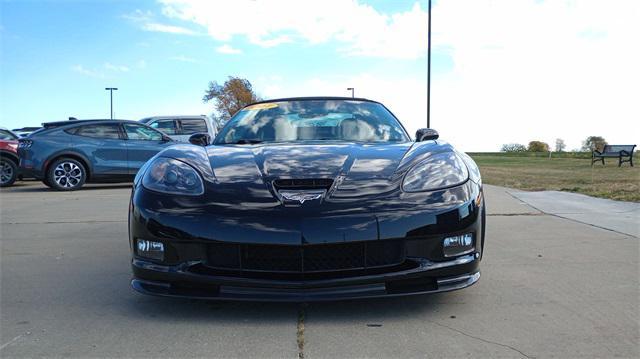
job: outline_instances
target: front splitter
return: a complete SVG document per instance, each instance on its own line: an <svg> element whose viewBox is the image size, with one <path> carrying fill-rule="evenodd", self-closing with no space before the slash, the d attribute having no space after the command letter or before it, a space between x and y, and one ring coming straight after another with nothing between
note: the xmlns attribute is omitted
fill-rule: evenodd
<svg viewBox="0 0 640 359"><path fill-rule="evenodd" d="M353 300L357 299L389 297L429 294L451 291L466 288L476 283L480 278L480 272L478 272L452 277L437 278L435 289L398 292L390 291L385 283L379 283L321 288L310 288L302 289L250 287L225 285L193 288L174 286L168 283L136 279L131 280L131 285L135 290L144 294L160 296L210 300L247 301L284 302L307 302Z"/></svg>

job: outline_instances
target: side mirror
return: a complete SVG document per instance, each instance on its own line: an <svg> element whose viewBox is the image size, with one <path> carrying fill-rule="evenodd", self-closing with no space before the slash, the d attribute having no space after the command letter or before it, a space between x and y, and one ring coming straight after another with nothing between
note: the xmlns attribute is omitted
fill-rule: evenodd
<svg viewBox="0 0 640 359"><path fill-rule="evenodd" d="M429 128L421 128L423 129L418 129L416 133L416 142L420 142L430 140L435 140L439 138L439 135L437 131L433 129Z"/></svg>
<svg viewBox="0 0 640 359"><path fill-rule="evenodd" d="M197 133L190 136L189 141L192 144L202 146L208 146L211 142L211 136L205 133Z"/></svg>

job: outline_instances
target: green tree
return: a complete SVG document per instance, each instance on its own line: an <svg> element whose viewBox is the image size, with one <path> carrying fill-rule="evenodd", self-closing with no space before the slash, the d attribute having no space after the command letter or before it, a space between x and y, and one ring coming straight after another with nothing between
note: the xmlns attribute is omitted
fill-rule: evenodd
<svg viewBox="0 0 640 359"><path fill-rule="evenodd" d="M604 146L608 144L606 140L603 137L599 136L589 136L583 142L581 150L585 152L589 152L595 149L602 150Z"/></svg>
<svg viewBox="0 0 640 359"><path fill-rule="evenodd" d="M501 152L523 152L527 151L527 147L521 144L515 143L510 143L508 144L503 144L501 148Z"/></svg>
<svg viewBox="0 0 640 359"><path fill-rule="evenodd" d="M530 152L548 152L549 150L549 146L547 143L540 141L532 141L530 142L529 142L527 150Z"/></svg>
<svg viewBox="0 0 640 359"><path fill-rule="evenodd" d="M219 127L223 126L234 114L247 105L261 100L259 96L255 93L251 84L248 80L237 77L229 76L227 80L221 85L214 81L209 82L208 88L203 97L203 102L208 102L213 101L215 113L214 117Z"/></svg>

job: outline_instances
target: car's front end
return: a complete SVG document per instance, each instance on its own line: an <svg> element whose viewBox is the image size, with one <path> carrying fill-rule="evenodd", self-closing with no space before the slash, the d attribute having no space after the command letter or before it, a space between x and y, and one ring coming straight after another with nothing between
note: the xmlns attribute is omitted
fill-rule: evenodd
<svg viewBox="0 0 640 359"><path fill-rule="evenodd" d="M140 292L157 295L240 300L297 301L331 300L432 293L463 288L477 282L484 241L484 207L481 180L473 161L447 144L430 141L415 143L403 139L391 142L378 142L311 140L253 144L219 144L207 147L180 145L161 152L141 169L134 183L129 214L129 236L134 277L131 285ZM349 132L348 122L341 131Z"/></svg>

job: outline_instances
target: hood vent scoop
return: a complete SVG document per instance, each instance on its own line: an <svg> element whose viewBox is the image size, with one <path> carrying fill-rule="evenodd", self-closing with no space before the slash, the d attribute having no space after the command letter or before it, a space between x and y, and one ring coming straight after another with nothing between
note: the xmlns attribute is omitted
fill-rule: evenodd
<svg viewBox="0 0 640 359"><path fill-rule="evenodd" d="M328 191L333 184L333 179L276 179L273 183L277 190L319 190L323 189Z"/></svg>

